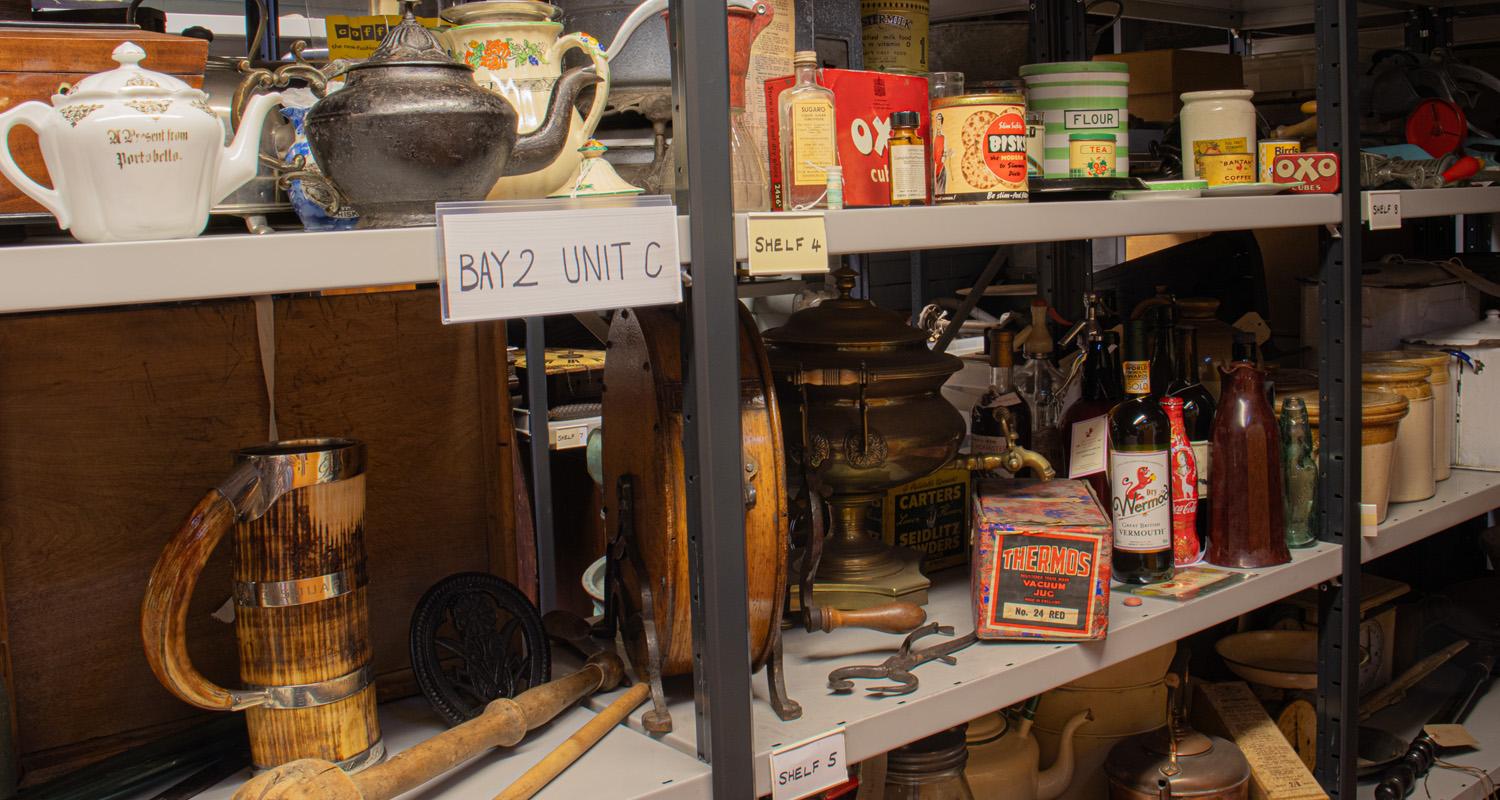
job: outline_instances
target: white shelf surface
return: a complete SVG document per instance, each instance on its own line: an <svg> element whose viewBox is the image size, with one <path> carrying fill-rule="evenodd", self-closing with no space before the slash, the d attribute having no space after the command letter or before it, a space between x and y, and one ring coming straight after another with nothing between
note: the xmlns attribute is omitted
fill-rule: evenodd
<svg viewBox="0 0 1500 800"><path fill-rule="evenodd" d="M1363 562L1386 555L1420 540L1487 512L1500 506L1500 472L1492 472L1454 468L1450 478L1437 484L1438 490L1433 497L1423 501L1392 504L1386 520L1379 528L1377 536L1363 540L1361 554Z"/></svg>
<svg viewBox="0 0 1500 800"><path fill-rule="evenodd" d="M642 800L706 800L712 796L707 764L620 725L536 795L540 798L635 798ZM490 800L595 715L591 710L574 707L513 748L493 749L420 788L398 796L403 800ZM422 698L410 698L380 706L380 721L389 755L393 755L447 729ZM227 800L251 776L248 768L198 796L200 800Z"/></svg>
<svg viewBox="0 0 1500 800"><path fill-rule="evenodd" d="M1399 190L1402 219L1426 218L1461 214L1477 214L1500 213L1500 186L1472 187L1417 190Z"/></svg>
<svg viewBox="0 0 1500 800"><path fill-rule="evenodd" d="M0 247L0 314L306 292L332 289L434 282L437 278L437 245L434 227L365 231L213 235L178 240L91 244L28 244ZM829 211L826 218L829 254L1001 245L1144 234L1303 226L1338 222L1340 212L1336 196L1169 199L1146 201L1090 201ZM679 216L679 249L684 259L689 255L687 218ZM737 257L746 258L744 216L737 218Z"/></svg>
<svg viewBox="0 0 1500 800"><path fill-rule="evenodd" d="M1249 572L1252 577L1234 586L1183 604L1145 597L1138 608L1122 605L1128 593L1112 591L1110 631L1106 641L1077 644L980 642L956 654L957 665L930 662L914 670L921 684L914 694L880 699L864 694L868 681L857 681L855 695L833 695L826 688L827 673L840 666L880 664L899 646L902 637L861 630L843 630L830 634L787 631L785 643L786 681L791 697L800 703L804 712L799 720L780 722L768 704L764 673L754 676L754 744L757 795L770 792L769 752L844 726L849 760L858 761L1037 694L1333 578L1340 572L1340 547L1324 544L1294 552L1293 563ZM940 572L926 608L930 620L953 626L957 636L974 630L967 571ZM675 730L663 738L684 754L696 752L695 720L689 682L678 679L667 684ZM610 701L610 695L591 699L597 709ZM640 715L649 704L632 716L631 725L640 728ZM918 645L936 644L942 637L928 637Z"/></svg>

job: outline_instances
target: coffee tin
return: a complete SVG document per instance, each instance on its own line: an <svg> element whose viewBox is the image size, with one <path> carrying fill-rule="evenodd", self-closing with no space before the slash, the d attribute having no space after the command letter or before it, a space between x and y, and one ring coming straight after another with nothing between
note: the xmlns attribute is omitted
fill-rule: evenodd
<svg viewBox="0 0 1500 800"><path fill-rule="evenodd" d="M1248 153L1205 154L1198 158L1198 167L1201 178L1207 181L1210 187L1223 185L1255 183L1256 178L1255 157Z"/></svg>
<svg viewBox="0 0 1500 800"><path fill-rule="evenodd" d="M934 204L1026 201L1028 195L1027 142L1024 97L1018 94L982 94L937 99L932 102L932 136Z"/></svg>
<svg viewBox="0 0 1500 800"><path fill-rule="evenodd" d="M928 71L929 0L861 0L860 5L863 51L863 67L867 70L924 76Z"/></svg>
<svg viewBox="0 0 1500 800"><path fill-rule="evenodd" d="M1301 145L1299 140L1291 139L1262 139L1257 144L1258 180L1266 184L1274 181L1273 165L1277 155L1301 153Z"/></svg>

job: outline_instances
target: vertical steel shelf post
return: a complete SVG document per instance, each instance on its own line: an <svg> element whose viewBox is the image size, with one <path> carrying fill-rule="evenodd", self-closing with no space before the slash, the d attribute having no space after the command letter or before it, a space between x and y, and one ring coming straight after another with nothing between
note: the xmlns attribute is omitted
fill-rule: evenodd
<svg viewBox="0 0 1500 800"><path fill-rule="evenodd" d="M532 497L536 554L538 605L543 612L557 609L555 544L551 479L552 453L550 448L549 403L545 365L545 346L544 317L530 317L525 319L525 348L527 360L527 394L529 417L529 451L532 468Z"/></svg>
<svg viewBox="0 0 1500 800"><path fill-rule="evenodd" d="M1338 238L1326 240L1319 289L1322 334L1319 370L1319 398L1322 423L1320 466L1321 539L1342 545L1342 578L1326 585L1320 591L1317 778L1333 799L1355 797L1356 775L1361 547L1360 523L1361 483L1361 212L1358 87L1358 13L1356 0L1315 0L1315 25L1318 65L1319 150L1338 153L1341 163L1341 221Z"/></svg>
<svg viewBox="0 0 1500 800"><path fill-rule="evenodd" d="M688 211L692 281L684 330L684 450L694 658L695 715L699 757L712 765L713 797L724 800L753 797L751 689L741 444L738 316L734 252L734 224L731 184L726 4L701 0L672 0L669 14L673 37L674 135L678 208Z"/></svg>

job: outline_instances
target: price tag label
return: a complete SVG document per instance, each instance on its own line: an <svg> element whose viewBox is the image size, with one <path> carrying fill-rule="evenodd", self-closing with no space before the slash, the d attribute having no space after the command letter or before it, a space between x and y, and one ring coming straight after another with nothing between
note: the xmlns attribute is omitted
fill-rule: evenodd
<svg viewBox="0 0 1500 800"><path fill-rule="evenodd" d="M574 200L439 204L437 210L443 323L470 322L677 303L683 298L675 210L666 197L624 200Z"/></svg>
<svg viewBox="0 0 1500 800"><path fill-rule="evenodd" d="M1107 456L1108 419L1106 415L1073 423L1072 428L1068 478L1074 479L1104 472L1106 468ZM1107 503L1109 498L1102 498Z"/></svg>
<svg viewBox="0 0 1500 800"><path fill-rule="evenodd" d="M772 800L798 800L848 781L844 728L838 728L820 736L773 751L770 756Z"/></svg>
<svg viewBox="0 0 1500 800"><path fill-rule="evenodd" d="M1402 223L1400 196L1400 191L1371 191L1364 194L1366 206L1366 214L1369 230L1399 229Z"/></svg>
<svg viewBox="0 0 1500 800"><path fill-rule="evenodd" d="M1462 724L1442 724L1430 723L1425 726L1424 731L1439 747L1444 748L1479 747L1479 742L1466 729Z"/></svg>
<svg viewBox="0 0 1500 800"><path fill-rule="evenodd" d="M748 275L757 276L819 273L828 271L827 242L825 219L823 212L772 212L747 214Z"/></svg>
<svg viewBox="0 0 1500 800"><path fill-rule="evenodd" d="M1359 507L1360 511L1360 528L1362 537L1373 538L1378 537L1378 509L1376 504L1370 503L1360 503Z"/></svg>

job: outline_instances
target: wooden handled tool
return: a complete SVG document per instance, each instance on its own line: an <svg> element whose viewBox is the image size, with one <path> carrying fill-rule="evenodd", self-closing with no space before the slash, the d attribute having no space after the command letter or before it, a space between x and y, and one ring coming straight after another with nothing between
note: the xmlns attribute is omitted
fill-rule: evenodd
<svg viewBox="0 0 1500 800"><path fill-rule="evenodd" d="M650 684L638 683L601 712L494 798L494 800L528 800L564 771L614 728L649 696Z"/></svg>
<svg viewBox="0 0 1500 800"><path fill-rule="evenodd" d="M926 620L926 611L919 606L903 601L893 602L857 610L847 611L819 606L811 607L808 612L809 622L812 629L828 632L841 628L864 628L889 633L907 633L922 625Z"/></svg>
<svg viewBox="0 0 1500 800"><path fill-rule="evenodd" d="M1271 138L1305 139L1315 136L1317 131L1317 105L1316 101L1303 102L1300 108L1302 113L1309 115L1307 119L1287 125L1278 126L1271 131Z"/></svg>
<svg viewBox="0 0 1500 800"><path fill-rule="evenodd" d="M528 690L513 699L501 698L491 702L480 716L437 735L384 762L350 776L329 762L317 759L301 759L287 763L254 777L236 792L233 800L389 800L417 787L491 748L515 746L530 731L544 724L586 696L615 688L623 676L623 662L614 653L602 653L590 658L585 667L568 676Z"/></svg>
<svg viewBox="0 0 1500 800"><path fill-rule="evenodd" d="M1395 704L1405 698L1406 692L1471 644L1468 640L1458 640L1439 651L1422 659L1384 687L1374 692L1359 705L1359 721L1363 722L1380 710Z"/></svg>

